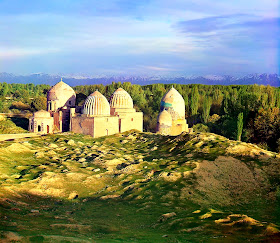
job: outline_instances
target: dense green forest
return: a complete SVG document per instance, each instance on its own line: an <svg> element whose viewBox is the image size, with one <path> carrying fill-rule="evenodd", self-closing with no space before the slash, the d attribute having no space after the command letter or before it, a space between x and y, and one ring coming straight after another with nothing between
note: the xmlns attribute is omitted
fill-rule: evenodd
<svg viewBox="0 0 280 243"><path fill-rule="evenodd" d="M183 96L186 104L186 116L189 126L194 128L195 131L202 131L220 134L228 138L242 141L255 143L264 148L276 151L280 151L280 89L275 87L259 85L202 85L156 84L143 86L137 85L133 85L129 82L121 83L114 82L110 85L87 85L73 87L77 94L77 105L82 105L87 96L97 89L108 98L117 88L122 87L132 96L136 110L144 112L144 130L154 132L156 127L157 117L159 111L160 101L162 97L173 85ZM0 112L27 113L46 108L46 95L49 85L19 84L12 84L2 83L0 86Z"/></svg>

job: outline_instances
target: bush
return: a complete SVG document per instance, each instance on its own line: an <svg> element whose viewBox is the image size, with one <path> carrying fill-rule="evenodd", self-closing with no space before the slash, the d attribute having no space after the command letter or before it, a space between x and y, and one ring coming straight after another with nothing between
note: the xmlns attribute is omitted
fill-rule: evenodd
<svg viewBox="0 0 280 243"><path fill-rule="evenodd" d="M199 123L193 126L194 133L195 132L210 132L210 130L208 126L201 123Z"/></svg>
<svg viewBox="0 0 280 243"><path fill-rule="evenodd" d="M257 146L265 150L269 150L269 147L267 143L263 142L258 144L257 145Z"/></svg>
<svg viewBox="0 0 280 243"><path fill-rule="evenodd" d="M37 97L36 99L35 97L31 103L31 107L34 111L45 110L47 109L47 99L44 97Z"/></svg>
<svg viewBox="0 0 280 243"><path fill-rule="evenodd" d="M25 110L29 110L30 108L31 107L27 104L22 103L24 102L19 101L15 101L15 103L14 101L10 107L10 109L16 109L21 111Z"/></svg>

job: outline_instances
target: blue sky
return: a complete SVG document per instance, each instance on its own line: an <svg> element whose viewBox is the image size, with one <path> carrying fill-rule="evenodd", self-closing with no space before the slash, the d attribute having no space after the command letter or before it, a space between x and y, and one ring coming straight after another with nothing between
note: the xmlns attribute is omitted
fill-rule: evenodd
<svg viewBox="0 0 280 243"><path fill-rule="evenodd" d="M0 72L9 72L17 74L27 74L41 72L55 74L93 76L100 75L202 75L210 74L223 75L243 75L253 73L279 73L279 45L280 27L279 4L277 0L180 0L58 0L39 1L31 0L0 0Z"/></svg>

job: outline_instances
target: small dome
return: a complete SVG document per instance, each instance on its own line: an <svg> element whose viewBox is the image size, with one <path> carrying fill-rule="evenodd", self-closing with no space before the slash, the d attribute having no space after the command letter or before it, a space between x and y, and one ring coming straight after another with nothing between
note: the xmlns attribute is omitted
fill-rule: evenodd
<svg viewBox="0 0 280 243"><path fill-rule="evenodd" d="M172 126L172 118L168 111L164 110L161 112L160 113L158 117L158 122L159 124L163 124L168 126Z"/></svg>
<svg viewBox="0 0 280 243"><path fill-rule="evenodd" d="M96 91L89 96L88 96L84 104L83 109L83 114L92 115L94 116L97 115L109 116L110 114L110 106L108 100L98 91Z"/></svg>
<svg viewBox="0 0 280 243"><path fill-rule="evenodd" d="M110 98L110 106L113 108L133 108L133 101L131 97L124 89L120 88L118 88L112 95Z"/></svg>
<svg viewBox="0 0 280 243"><path fill-rule="evenodd" d="M173 119L185 119L185 102L183 98L179 92L174 88L172 87L163 97L161 101L160 108L161 111L166 110L170 113Z"/></svg>
<svg viewBox="0 0 280 243"><path fill-rule="evenodd" d="M33 116L37 118L50 118L51 116L49 112L44 110L40 110L40 111L35 112Z"/></svg>
<svg viewBox="0 0 280 243"><path fill-rule="evenodd" d="M47 101L56 101L57 103L57 108L64 107L62 106L69 105L75 105L76 94L74 90L68 85L62 81L61 81L55 85L48 91L47 96Z"/></svg>

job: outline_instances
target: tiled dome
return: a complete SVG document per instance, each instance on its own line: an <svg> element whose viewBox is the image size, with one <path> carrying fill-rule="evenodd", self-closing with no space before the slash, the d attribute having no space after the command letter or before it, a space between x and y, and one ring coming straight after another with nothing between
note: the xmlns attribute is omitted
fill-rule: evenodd
<svg viewBox="0 0 280 243"><path fill-rule="evenodd" d="M185 119L185 102L183 98L179 92L174 88L172 87L163 97L161 101L160 108L161 111L166 110L171 114L173 120L174 119Z"/></svg>
<svg viewBox="0 0 280 243"><path fill-rule="evenodd" d="M133 101L131 97L124 89L120 88L118 88L112 95L110 98L110 106L113 108L133 108Z"/></svg>
<svg viewBox="0 0 280 243"><path fill-rule="evenodd" d="M83 109L83 114L94 116L100 115L101 116L109 116L110 114L110 106L108 100L98 91L96 91L89 96L88 96L84 104Z"/></svg>

